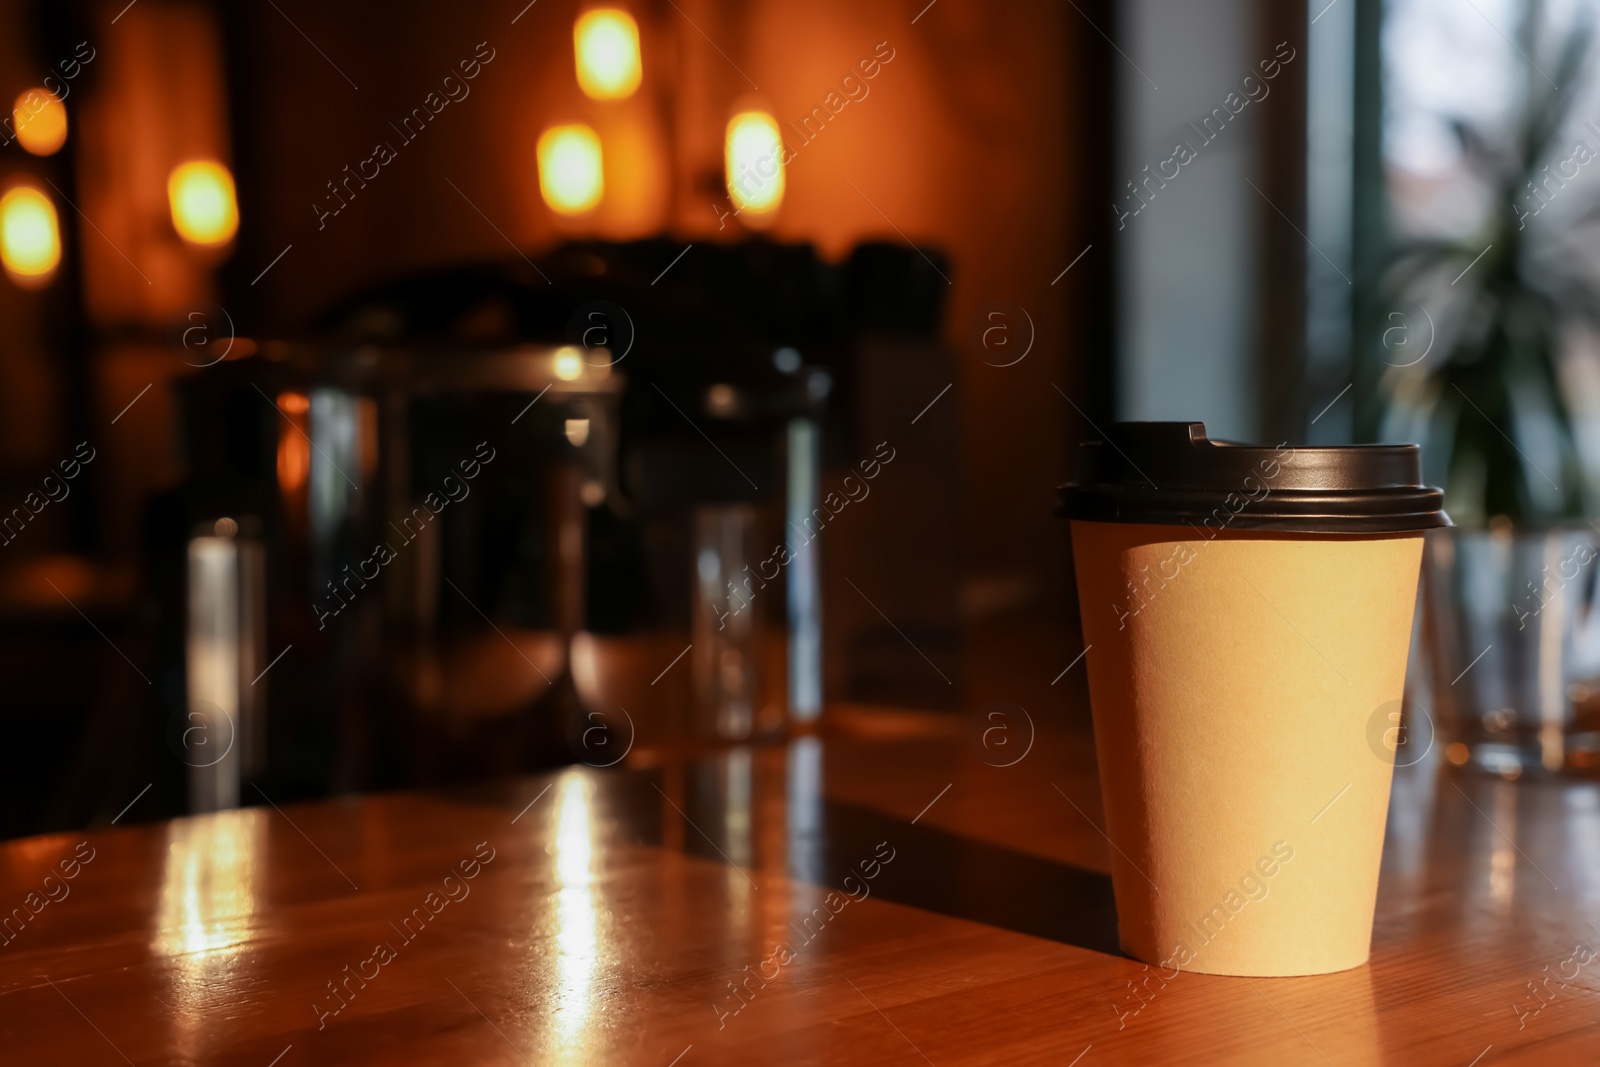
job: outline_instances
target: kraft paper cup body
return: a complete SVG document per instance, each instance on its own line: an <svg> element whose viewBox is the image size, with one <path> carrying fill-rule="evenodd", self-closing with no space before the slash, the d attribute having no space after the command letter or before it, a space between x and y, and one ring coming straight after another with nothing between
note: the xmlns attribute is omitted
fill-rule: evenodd
<svg viewBox="0 0 1600 1067"><path fill-rule="evenodd" d="M1161 968L1230 975L1283 976L1334 972L1362 965L1369 953L1392 770L1392 751L1369 742L1369 722L1397 707L1402 696L1423 539L1420 533L1361 536L1227 531L1210 538L1191 527L1075 520L1071 523L1097 750L1121 944L1127 954Z"/></svg>

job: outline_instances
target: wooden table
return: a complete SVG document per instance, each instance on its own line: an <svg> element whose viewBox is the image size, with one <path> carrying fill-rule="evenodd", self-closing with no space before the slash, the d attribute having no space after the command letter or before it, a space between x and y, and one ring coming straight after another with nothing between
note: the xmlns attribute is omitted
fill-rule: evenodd
<svg viewBox="0 0 1600 1067"><path fill-rule="evenodd" d="M1391 815L1371 965L1328 977L1250 980L1182 974L1140 1003L1129 986L1143 966L1119 956L1091 746L1082 733L1043 731L1013 766L982 747L953 717L844 711L817 737L607 770L578 769L465 793L354 798L15 841L0 848L0 907L25 909L0 946L0 1060L7 1064L609 1064L804 1063L963 1064L1592 1064L1600 1060L1600 962L1572 964L1576 946L1600 944L1600 795L1593 784L1515 783L1461 775L1432 761L1399 773ZM1538 1001L1527 983L1565 973L1543 987Z"/></svg>

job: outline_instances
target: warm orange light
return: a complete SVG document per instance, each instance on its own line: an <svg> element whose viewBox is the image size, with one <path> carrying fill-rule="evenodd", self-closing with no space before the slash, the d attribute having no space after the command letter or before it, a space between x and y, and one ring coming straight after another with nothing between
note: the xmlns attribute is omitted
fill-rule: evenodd
<svg viewBox="0 0 1600 1067"><path fill-rule="evenodd" d="M628 12L619 8L602 7L585 11L574 24L574 39L577 80L584 93L595 100L609 100L626 98L635 92L643 78L639 33L635 20Z"/></svg>
<svg viewBox="0 0 1600 1067"><path fill-rule="evenodd" d="M54 94L44 88L33 88L20 93L13 107L13 117L17 139L25 150L37 156L48 156L59 150L66 140L68 128L67 113L63 102Z"/></svg>
<svg viewBox="0 0 1600 1067"><path fill-rule="evenodd" d="M575 380L582 376L584 363L580 355L580 350L574 346L563 346L556 351L553 367L556 378L565 381Z"/></svg>
<svg viewBox="0 0 1600 1067"><path fill-rule="evenodd" d="M584 125L567 125L548 128L538 139L537 154L541 193L548 206L558 214L573 215L588 211L599 203L604 188L600 139L594 130Z"/></svg>
<svg viewBox="0 0 1600 1067"><path fill-rule="evenodd" d="M0 261L13 280L27 287L42 284L59 264L61 250L57 214L50 200L38 189L28 186L16 186L0 197Z"/></svg>
<svg viewBox="0 0 1600 1067"><path fill-rule="evenodd" d="M288 417L280 428L277 459L277 469L281 491L287 495L293 495L306 484L310 468L311 454L309 440L305 434L309 399L304 393L284 392L277 395L277 405Z"/></svg>
<svg viewBox="0 0 1600 1067"><path fill-rule="evenodd" d="M174 227L183 239L197 245L214 246L225 244L232 239L238 228L239 218L232 175L224 165L212 161L189 161L175 167L168 179L169 200Z"/></svg>
<svg viewBox="0 0 1600 1067"><path fill-rule="evenodd" d="M778 125L772 115L759 111L746 111L735 115L727 125L725 154L726 182L730 197L746 221L760 225L761 216L771 216L780 206L785 191L785 179L782 158L784 148Z"/></svg>

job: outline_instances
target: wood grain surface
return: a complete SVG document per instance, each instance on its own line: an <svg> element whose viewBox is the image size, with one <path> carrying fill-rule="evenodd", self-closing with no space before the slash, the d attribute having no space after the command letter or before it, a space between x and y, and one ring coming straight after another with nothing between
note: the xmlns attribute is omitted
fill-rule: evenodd
<svg viewBox="0 0 1600 1067"><path fill-rule="evenodd" d="M1400 771L1391 809L1371 964L1327 977L1252 980L1181 973L1169 979L1119 955L1090 738L1014 721L1004 744L954 717L839 710L821 733L778 744L585 768L452 794L398 794L277 807L251 789L257 806L220 815L12 841L0 848L0 1061L9 1064L636 1064L685 1067L708 1063L1033 1064L1589 1064L1600 1060L1600 794L1594 784L1517 782L1463 776L1433 760Z"/></svg>

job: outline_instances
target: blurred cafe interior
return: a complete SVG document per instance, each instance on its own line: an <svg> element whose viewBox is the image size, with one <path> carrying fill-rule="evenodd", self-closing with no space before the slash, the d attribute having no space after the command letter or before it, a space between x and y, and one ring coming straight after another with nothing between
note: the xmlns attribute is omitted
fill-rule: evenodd
<svg viewBox="0 0 1600 1067"><path fill-rule="evenodd" d="M145 0L5 5L0 90L16 102L4 155L0 477L8 502L0 599L8 664L5 835L106 823L148 782L129 822L227 807L468 781L698 742L769 738L839 702L955 715L976 691L1068 709L1049 684L1073 630L1068 542L1052 498L1088 412L1108 412L1115 393L1111 184L1117 58L1077 14L1039 3L1004 19L959 0L912 24L895 5L677 3L492 5L446 20L428 4L307 6ZM609 751L588 752L585 729L627 716Z"/></svg>
<svg viewBox="0 0 1600 1067"><path fill-rule="evenodd" d="M431 788L804 735L839 709L956 723L1001 700L1044 729L1088 728L1069 534L1054 509L1078 444L1115 419L1203 419L1214 438L1273 442L1448 441L1427 455L1458 520L1551 522L1593 511L1597 450L1592 283L1583 254L1558 236L1592 214L1588 113L1591 4L1505 0L1463 12L1434 0L1334 3L979 3L498 0L447 13L432 5L7 0L0 7L0 162L0 648L7 678L0 833L8 837L362 793ZM1581 769L1594 755L1590 690L1568 686L1561 738L1488 715L1446 752L1496 773ZM1561 387L1549 396L1474 364L1466 327L1521 299L1505 363ZM1414 240L1445 251L1478 276L1397 292L1394 264ZM1510 433L1470 427L1446 385L1488 381L1479 413ZM1466 262L1485 232L1519 251ZM1498 301L1447 305L1480 277ZM1522 464L1564 472L1556 498Z"/></svg>

